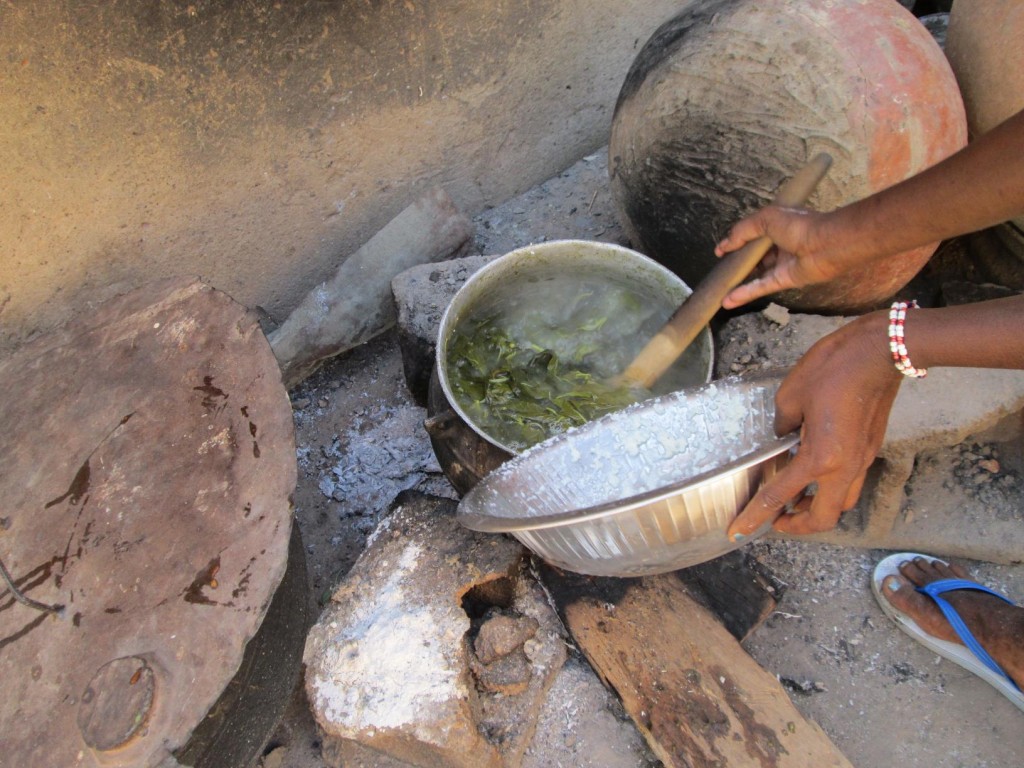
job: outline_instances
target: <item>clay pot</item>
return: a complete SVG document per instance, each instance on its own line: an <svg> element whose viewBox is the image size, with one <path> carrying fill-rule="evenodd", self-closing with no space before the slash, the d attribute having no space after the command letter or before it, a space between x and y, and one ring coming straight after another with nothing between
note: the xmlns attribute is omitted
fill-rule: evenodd
<svg viewBox="0 0 1024 768"><path fill-rule="evenodd" d="M947 32L946 53L962 93L970 136L974 138L989 130L1024 108L1024 5L1018 0L988 0L983 3L957 2L951 10Z"/></svg>
<svg viewBox="0 0 1024 768"><path fill-rule="evenodd" d="M829 210L864 197L911 176L961 148L966 142L966 120L956 81L941 49L916 17L891 0L699 0L657 30L637 56L623 84L613 118L609 149L611 184L620 220L637 248L670 268L691 285L696 285L714 264L713 245L738 218L769 202L779 184L818 152L829 152L834 159L833 168L807 204L816 210ZM774 300L794 310L851 314L886 303L927 261L937 244L906 253L832 283L778 295Z"/></svg>
<svg viewBox="0 0 1024 768"><path fill-rule="evenodd" d="M946 52L962 93L970 137L976 138L1024 108L1024 4L1017 0L988 0L982 4L961 1L954 4L950 15L947 33ZM994 255L995 261L1008 261L1002 269L1019 274L1024 258L1024 215L1007 224L996 228L989 238L998 244L1004 256ZM1005 282L1014 287L1024 287L1019 276Z"/></svg>

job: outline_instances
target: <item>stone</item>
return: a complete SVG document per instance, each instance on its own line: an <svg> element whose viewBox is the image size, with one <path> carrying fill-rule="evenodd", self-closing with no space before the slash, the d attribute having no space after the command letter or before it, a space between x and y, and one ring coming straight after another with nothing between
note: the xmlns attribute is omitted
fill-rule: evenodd
<svg viewBox="0 0 1024 768"><path fill-rule="evenodd" d="M990 474L995 474L999 472L1001 468L999 462L994 459L983 459L978 462L978 467Z"/></svg>
<svg viewBox="0 0 1024 768"><path fill-rule="evenodd" d="M321 747L321 755L325 764L331 766L344 766L344 768L417 768L414 764L404 761L351 740L337 741L326 740Z"/></svg>
<svg viewBox="0 0 1024 768"><path fill-rule="evenodd" d="M412 267L396 275L390 284L397 314L397 329L407 387L419 405L426 406L428 397L430 375L434 365L438 333L442 316L450 301L470 276L498 256L469 256Z"/></svg>
<svg viewBox="0 0 1024 768"><path fill-rule="evenodd" d="M502 657L489 664L482 664L476 657L470 656L470 666L476 680L481 689L489 693L508 695L514 695L524 692L528 687L530 680L530 674L529 661L520 648L511 654Z"/></svg>
<svg viewBox="0 0 1024 768"><path fill-rule="evenodd" d="M480 687L486 692L515 695L526 690L531 678L530 662L524 650L524 644L536 634L539 624L535 618L500 614L486 617L472 645L470 656L470 667Z"/></svg>
<svg viewBox="0 0 1024 768"><path fill-rule="evenodd" d="M903 383L891 413L885 438L856 507L845 513L833 531L802 537L843 545L929 551L938 554L1006 563L1018 562L1024 542L1024 534L1017 523L992 519L982 507L972 515L962 509L932 510L928 522L901 520L901 510L907 502L906 487L914 472L916 458L929 452L958 445L970 437L999 428L1002 440L1021 439L1020 413L1024 408L1024 371L964 368L935 368L924 378ZM716 376L735 373L734 366L741 356L756 351L753 361L743 367L742 376L786 371L818 340L853 319L792 313L785 328L768 321L761 313L748 313L729 320L717 334Z"/></svg>
<svg viewBox="0 0 1024 768"><path fill-rule="evenodd" d="M784 326L788 324L790 314L788 308L774 303L770 303L763 311L765 317L777 325Z"/></svg>
<svg viewBox="0 0 1024 768"><path fill-rule="evenodd" d="M337 589L307 640L305 686L313 714L324 736L324 753L334 765L348 765L374 752L411 765L444 768L478 768L516 766L533 734L545 693L566 658L561 628L537 584L523 570L525 549L512 538L475 533L457 524L455 501L403 491L368 541L368 546ZM471 638L495 609L536 631L518 650L526 660L526 685L517 685L512 695L499 695L480 689L470 668Z"/></svg>
<svg viewBox="0 0 1024 768"><path fill-rule="evenodd" d="M505 615L498 615L490 618L482 625L474 643L474 651L477 658L484 664L489 664L521 648L525 642L535 635L539 625L535 619L525 618L516 618Z"/></svg>
<svg viewBox="0 0 1024 768"><path fill-rule="evenodd" d="M505 659L519 658L508 667L527 661L530 674L524 690L518 694L512 693L512 677L506 677L506 688L498 685L496 690L481 685L477 701L479 726L491 739L501 744L505 767L510 768L522 764L526 752L537 735L538 721L555 680L567 660L565 631L549 602L546 591L532 574L516 582L509 613L524 634L531 627L536 626L535 632ZM499 679L495 677L489 681L493 686Z"/></svg>
<svg viewBox="0 0 1024 768"><path fill-rule="evenodd" d="M7 597L0 611L2 759L4 765L61 765L154 766L188 748L194 731L230 683L261 626L286 571L293 518L291 499L297 478L293 418L273 354L253 314L224 293L190 277L155 282L104 303L60 329L42 335L0 361L0 433L3 563L26 597L62 611L40 611ZM298 673L299 655L279 655L277 670Z"/></svg>
<svg viewBox="0 0 1024 768"><path fill-rule="evenodd" d="M472 223L458 209L443 189L435 187L422 195L357 250L339 264L332 277L313 288L279 328L275 329L268 337L281 369L282 380L289 390L316 370L326 359L358 346L393 326L396 321L395 310L389 291L391 279L410 266L449 259L472 239Z"/></svg>

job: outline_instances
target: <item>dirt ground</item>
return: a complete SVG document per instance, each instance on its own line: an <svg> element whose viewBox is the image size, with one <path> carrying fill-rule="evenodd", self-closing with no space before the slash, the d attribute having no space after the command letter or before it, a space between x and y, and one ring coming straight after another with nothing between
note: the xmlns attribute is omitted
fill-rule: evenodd
<svg viewBox="0 0 1024 768"><path fill-rule="evenodd" d="M806 542L767 539L750 544L750 551L789 587L774 613L745 643L746 650L785 685L799 711L818 722L857 768L1008 768L1021 765L1024 743L1022 714L986 684L911 641L882 614L869 590L870 571L885 552L848 549ZM306 545L311 600L319 608L361 552L366 538L397 492L407 488L456 497L434 458L421 423L426 413L414 404L405 387L397 341L393 331L331 362L292 392L298 446L299 482L295 497L297 520ZM616 223L608 190L605 157L598 152L509 202L477 217L477 253L498 254L528 243L570 237L628 244ZM649 768L658 765L614 698L600 683L577 653L552 691L527 767ZM1005 461L993 483L971 470L980 461L1000 457L1006 446L971 441L925 460L908 486L917 513L927 514L929 500L955 498L964 508L1021 513L1024 490L1014 461ZM322 768L317 732L300 689L261 759L262 768ZM1024 566L967 563L979 579L1009 596L1024 597Z"/></svg>

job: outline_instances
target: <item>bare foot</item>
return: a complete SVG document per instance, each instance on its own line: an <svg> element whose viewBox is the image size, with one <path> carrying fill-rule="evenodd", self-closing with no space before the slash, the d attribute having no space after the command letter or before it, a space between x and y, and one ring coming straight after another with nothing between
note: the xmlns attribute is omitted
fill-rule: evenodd
<svg viewBox="0 0 1024 768"><path fill-rule="evenodd" d="M979 643L1020 688L1024 690L1024 608L1011 605L992 595L974 590L955 590L942 595L958 613ZM881 585L884 596L894 607L910 616L922 630L939 639L960 643L959 639L934 601L913 589L941 579L956 578L971 579L970 575L962 567L916 558L900 565L901 576L888 576Z"/></svg>

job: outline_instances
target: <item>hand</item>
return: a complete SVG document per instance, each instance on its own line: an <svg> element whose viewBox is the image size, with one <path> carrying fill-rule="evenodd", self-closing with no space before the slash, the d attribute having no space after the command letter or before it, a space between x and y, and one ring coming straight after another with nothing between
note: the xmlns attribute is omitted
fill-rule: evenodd
<svg viewBox="0 0 1024 768"><path fill-rule="evenodd" d="M888 320L885 313L873 313L857 319L815 343L788 374L776 394L775 433L783 435L800 428L801 444L795 458L757 492L727 531L731 540L748 537L771 520L778 531L794 534L806 534L834 528L842 512L854 506L862 490L868 468L874 460L883 440L890 411L903 377L893 366L886 343ZM816 495L801 498L807 486L817 482ZM779 515L790 501L797 501L793 513Z"/></svg>
<svg viewBox="0 0 1024 768"><path fill-rule="evenodd" d="M736 223L725 238L715 247L715 254L720 257L765 234L776 244L761 263L762 275L732 290L723 301L723 308L731 309L767 295L783 290L828 281L840 273L835 262L825 257L817 245L826 215L803 209L768 206Z"/></svg>

